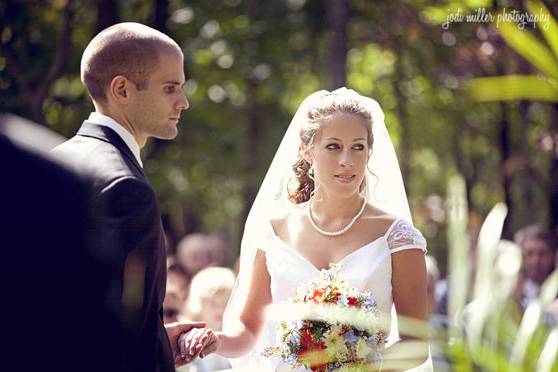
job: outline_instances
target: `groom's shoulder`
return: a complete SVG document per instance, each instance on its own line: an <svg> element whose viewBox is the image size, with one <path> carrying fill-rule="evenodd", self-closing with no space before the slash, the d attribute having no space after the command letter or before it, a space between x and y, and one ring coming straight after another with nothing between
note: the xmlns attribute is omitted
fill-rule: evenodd
<svg viewBox="0 0 558 372"><path fill-rule="evenodd" d="M77 170L84 172L91 176L97 184L101 187L118 179L127 178L142 178L135 169L133 165L126 157L116 146L109 142L98 139L76 135L51 151L54 155L63 159Z"/></svg>

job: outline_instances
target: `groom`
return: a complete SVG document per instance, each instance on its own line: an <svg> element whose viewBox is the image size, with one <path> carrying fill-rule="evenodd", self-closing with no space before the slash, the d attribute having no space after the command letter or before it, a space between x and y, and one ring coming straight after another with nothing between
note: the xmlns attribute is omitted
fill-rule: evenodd
<svg viewBox="0 0 558 372"><path fill-rule="evenodd" d="M155 194L143 171L140 151L148 138L175 139L180 113L190 106L182 90L185 81L182 50L171 38L149 27L135 23L122 23L107 28L93 38L85 50L81 62L81 78L96 108L83 123L76 136L54 149L54 153L70 161L78 168L86 170L93 175L95 193L104 208L102 216L103 234L115 247L117 258L114 268L119 286L109 300L114 305L121 320L123 336L119 343L122 360L119 369L126 371L170 372L175 370L174 362L177 351L177 337L195 327L204 327L203 323L175 323L163 326L162 307L166 282L166 251L159 209ZM87 331L80 333L81 337L87 337Z"/></svg>

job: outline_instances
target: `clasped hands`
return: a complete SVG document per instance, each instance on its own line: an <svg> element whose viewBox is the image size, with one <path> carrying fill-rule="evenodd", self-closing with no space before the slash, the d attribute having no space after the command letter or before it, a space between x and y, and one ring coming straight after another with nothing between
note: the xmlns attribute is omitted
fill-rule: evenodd
<svg viewBox="0 0 558 372"><path fill-rule="evenodd" d="M180 322L165 325L173 353L174 361L176 367L189 363L194 360L198 356L202 358L216 351L219 339L218 335L211 329L206 327L205 322Z"/></svg>

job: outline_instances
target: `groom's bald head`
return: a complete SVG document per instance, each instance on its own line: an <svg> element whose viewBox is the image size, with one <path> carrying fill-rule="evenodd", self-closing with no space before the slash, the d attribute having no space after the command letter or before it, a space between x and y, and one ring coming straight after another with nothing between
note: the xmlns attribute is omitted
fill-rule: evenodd
<svg viewBox="0 0 558 372"><path fill-rule="evenodd" d="M134 83L138 90L146 89L150 74L158 67L159 57L162 53L182 55L181 49L176 42L166 35L150 27L137 23L128 22L114 25L107 28L94 37L85 49L81 61L81 79L93 100L97 102L107 102L106 92L115 76L121 75Z"/></svg>

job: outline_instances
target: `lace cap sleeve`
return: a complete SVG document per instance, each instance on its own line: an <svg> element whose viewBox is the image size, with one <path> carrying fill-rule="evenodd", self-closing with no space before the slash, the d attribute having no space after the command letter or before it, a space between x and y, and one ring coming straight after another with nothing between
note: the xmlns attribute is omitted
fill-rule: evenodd
<svg viewBox="0 0 558 372"><path fill-rule="evenodd" d="M392 225L386 234L389 248L392 254L403 250L412 249L421 249L426 255L427 251L426 247L427 244L425 239L420 231L407 221L403 219L397 219Z"/></svg>

